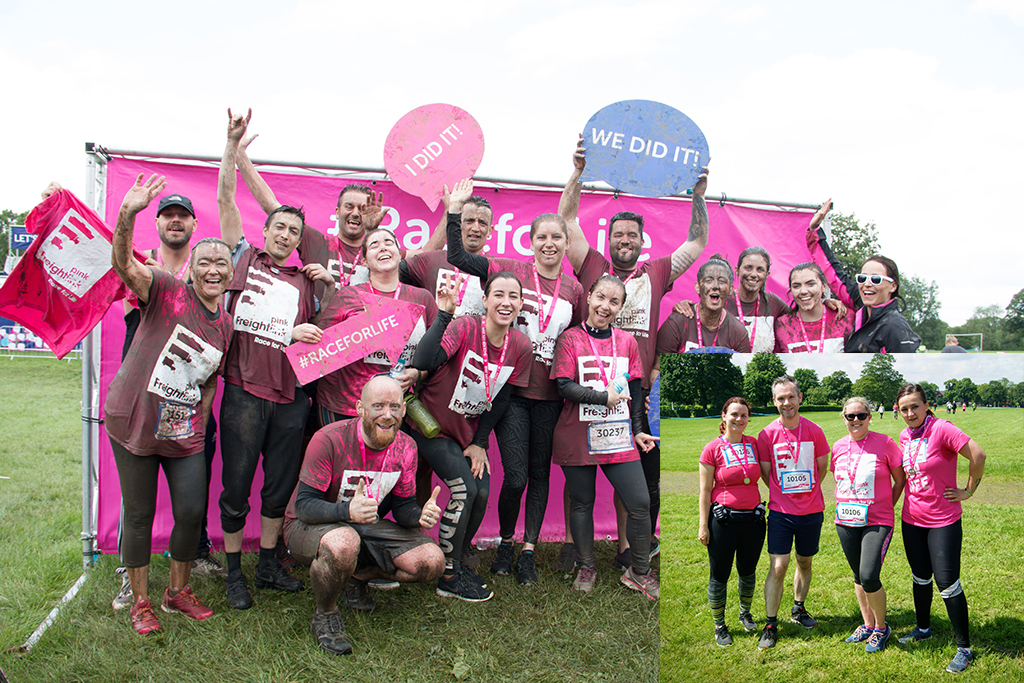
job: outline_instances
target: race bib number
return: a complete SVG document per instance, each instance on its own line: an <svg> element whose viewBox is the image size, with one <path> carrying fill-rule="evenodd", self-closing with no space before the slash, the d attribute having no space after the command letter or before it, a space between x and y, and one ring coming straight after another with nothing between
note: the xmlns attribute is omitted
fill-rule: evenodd
<svg viewBox="0 0 1024 683"><path fill-rule="evenodd" d="M595 422L588 424L588 444L589 452L594 455L616 453L632 450L633 439L630 420Z"/></svg>
<svg viewBox="0 0 1024 683"><path fill-rule="evenodd" d="M867 504L848 503L839 503L836 508L836 523L844 526L853 527L861 527L866 526L868 508Z"/></svg>
<svg viewBox="0 0 1024 683"><path fill-rule="evenodd" d="M788 470L781 473L780 484L783 494L790 494L811 492L812 488L812 480L811 471L807 470Z"/></svg>
<svg viewBox="0 0 1024 683"><path fill-rule="evenodd" d="M171 402L163 402L159 404L157 424L155 430L155 438L162 440L179 440L194 436L194 431L191 419L194 412L192 406Z"/></svg>

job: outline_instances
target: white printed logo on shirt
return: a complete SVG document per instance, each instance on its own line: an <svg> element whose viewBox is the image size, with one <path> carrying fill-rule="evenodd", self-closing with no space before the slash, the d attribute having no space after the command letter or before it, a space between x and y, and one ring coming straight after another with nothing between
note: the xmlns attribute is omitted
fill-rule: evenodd
<svg viewBox="0 0 1024 683"><path fill-rule="evenodd" d="M277 350L290 343L292 330L298 314L300 291L290 283L275 278L250 266L247 276L245 288L241 294L234 315L234 327L236 331L247 332L278 344L269 344Z"/></svg>
<svg viewBox="0 0 1024 683"><path fill-rule="evenodd" d="M476 416L488 411L486 390L483 374L484 362L480 355L470 349L466 354L460 371L460 375L449 404L449 409L457 413L470 416ZM495 381L494 374L499 366L495 363L488 362L486 371L491 379L491 400L493 400L512 374L513 368L509 366L502 366Z"/></svg>
<svg viewBox="0 0 1024 683"><path fill-rule="evenodd" d="M426 331L425 321L423 317L419 317L406 345L401 354L400 358L405 361L407 365L409 365L421 339L424 335ZM363 358L364 362L368 364L389 366L392 365L388 358L384 350L379 350Z"/></svg>
<svg viewBox="0 0 1024 683"><path fill-rule="evenodd" d="M650 315L652 296L652 289L650 276L646 272L643 275L631 278L625 285L627 295L625 304L614 322L614 326L624 330L628 330L635 337L647 338L650 334Z"/></svg>
<svg viewBox="0 0 1024 683"><path fill-rule="evenodd" d="M566 300L559 298L556 302L545 332L540 332L540 312L537 301L537 293L533 290L524 287L522 308L514 326L532 340L534 357L542 361L550 367L553 360L557 337L568 327L573 314L572 305ZM543 309L546 313L550 310L552 299L551 295L543 294Z"/></svg>
<svg viewBox="0 0 1024 683"><path fill-rule="evenodd" d="M486 315L486 310L482 302L483 294L480 278L463 273L457 274L453 269L439 268L434 289L435 298L438 290L442 284L453 281L462 283L458 278L465 278L466 287L462 292L461 301L457 305L453 317L469 314L480 315ZM461 290L461 284L458 285L456 292Z"/></svg>
<svg viewBox="0 0 1024 683"><path fill-rule="evenodd" d="M599 360L594 356L578 356L577 376L580 378L578 383L587 388L599 391L607 391L608 387L604 382L598 361L605 367L605 377L612 379L628 371L628 359L620 357L614 358L602 355ZM629 401L621 400L612 411L603 405L589 404L579 403L579 421L588 422L630 419Z"/></svg>
<svg viewBox="0 0 1024 683"><path fill-rule="evenodd" d="M854 499L865 501L874 501L875 497L876 454L868 453L856 457L849 453L837 459L835 466L836 492L836 497L848 500ZM856 463L857 468L853 475L853 480L850 479L850 467Z"/></svg>
<svg viewBox="0 0 1024 683"><path fill-rule="evenodd" d="M338 501L351 501L356 491L360 479L365 480L364 494L379 504L393 489L398 482L401 472L383 472L370 470L346 469L340 483L338 495Z"/></svg>
<svg viewBox="0 0 1024 683"><path fill-rule="evenodd" d="M218 369L223 353L180 324L177 324L159 356L149 381L147 389L150 393L175 402L194 406L201 400L201 386Z"/></svg>
<svg viewBox="0 0 1024 683"><path fill-rule="evenodd" d="M773 451L776 473L784 493L790 493L811 492L815 479L815 465L814 442L800 442L797 454L793 452L794 442L787 442L783 440L773 444Z"/></svg>
<svg viewBox="0 0 1024 683"><path fill-rule="evenodd" d="M102 236L74 209L69 209L59 224L42 243L35 256L41 263L50 281L65 292L73 300L81 299L111 268L111 244Z"/></svg>

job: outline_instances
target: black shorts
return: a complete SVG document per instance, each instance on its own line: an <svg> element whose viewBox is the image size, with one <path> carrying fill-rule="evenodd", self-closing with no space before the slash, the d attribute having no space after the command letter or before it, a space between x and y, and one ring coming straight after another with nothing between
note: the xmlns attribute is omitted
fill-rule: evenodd
<svg viewBox="0 0 1024 683"><path fill-rule="evenodd" d="M819 550L820 533L823 522L823 512L814 513L806 515L797 515L780 512L776 510L770 510L767 523L767 543L768 553L772 555L789 555L795 543L796 553L801 556L808 557L814 556Z"/></svg>
<svg viewBox="0 0 1024 683"><path fill-rule="evenodd" d="M389 520L380 520L372 524L334 523L308 525L298 519L286 518L284 524L283 531L285 542L291 554L298 562L308 565L316 558L321 538L329 532L345 526L352 528L360 536L361 544L356 571L369 567L379 567L386 575L394 575L396 571L393 559L422 545L434 543L421 530L405 528Z"/></svg>

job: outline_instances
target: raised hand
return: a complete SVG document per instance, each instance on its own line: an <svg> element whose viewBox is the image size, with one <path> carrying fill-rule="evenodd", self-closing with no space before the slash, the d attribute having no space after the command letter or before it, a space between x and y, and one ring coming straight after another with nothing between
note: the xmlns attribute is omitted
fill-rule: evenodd
<svg viewBox="0 0 1024 683"><path fill-rule="evenodd" d="M435 486L430 498L423 507L419 521L419 525L424 529L431 529L440 519L442 511L436 502L441 489L440 486Z"/></svg>
<svg viewBox="0 0 1024 683"><path fill-rule="evenodd" d="M252 112L250 107L247 114L244 118L240 115L233 115L229 107L228 112L229 121L227 134L229 139L237 143L242 139L247 129L247 125L251 119Z"/></svg>
<svg viewBox="0 0 1024 683"><path fill-rule="evenodd" d="M822 205L812 218L808 228L808 232L813 232L819 227L827 213L832 209L832 199L828 198ZM815 235L815 241L817 241L817 237Z"/></svg>
<svg viewBox="0 0 1024 683"><path fill-rule="evenodd" d="M246 153L247 147L260 135L257 133L250 136L246 137L239 142L238 151L243 154Z"/></svg>
<svg viewBox="0 0 1024 683"><path fill-rule="evenodd" d="M375 193L371 191L369 195L367 203L361 208L361 221L367 231L377 228L381 224L388 213L389 209L383 206L383 192Z"/></svg>
<svg viewBox="0 0 1024 683"><path fill-rule="evenodd" d="M43 200L47 199L49 197L54 193L63 189L59 183L55 181L51 181L46 188L42 191L41 196Z"/></svg>
<svg viewBox="0 0 1024 683"><path fill-rule="evenodd" d="M145 209L153 199L163 192L167 185L164 176L151 175L147 181L143 182L143 174L140 172L133 187L129 189L124 198L121 209L135 214Z"/></svg>
<svg viewBox="0 0 1024 683"><path fill-rule="evenodd" d="M709 170L707 166L702 167L702 172L693 188L693 194L696 196L704 197L706 193Z"/></svg>
<svg viewBox="0 0 1024 683"><path fill-rule="evenodd" d="M370 524L378 521L378 510L376 502L365 494L365 479L361 478L360 479L355 492L349 503L349 516L351 521L360 524Z"/></svg>
<svg viewBox="0 0 1024 683"><path fill-rule="evenodd" d="M585 169L586 163L584 141L584 137L580 133L576 149L573 155L573 162L575 168L581 171Z"/></svg>
<svg viewBox="0 0 1024 683"><path fill-rule="evenodd" d="M464 202L472 196L474 187L472 178L467 178L457 182L450 192L450 196L448 210L449 213L461 213ZM447 193L448 189L446 185L444 189Z"/></svg>
<svg viewBox="0 0 1024 683"><path fill-rule="evenodd" d="M436 293L436 300L439 309L454 314L458 304L458 294L462 284L467 275L463 274L456 275L452 273L447 273L444 277L440 279L438 285Z"/></svg>

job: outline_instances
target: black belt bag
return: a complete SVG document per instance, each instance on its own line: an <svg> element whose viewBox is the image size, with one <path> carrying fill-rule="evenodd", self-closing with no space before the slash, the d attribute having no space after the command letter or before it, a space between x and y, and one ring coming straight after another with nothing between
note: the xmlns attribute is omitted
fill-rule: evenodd
<svg viewBox="0 0 1024 683"><path fill-rule="evenodd" d="M714 502L711 509L711 514L719 523L726 524L731 522L740 523L763 522L765 518L765 503L761 502L758 506L753 509L745 510L734 509Z"/></svg>

